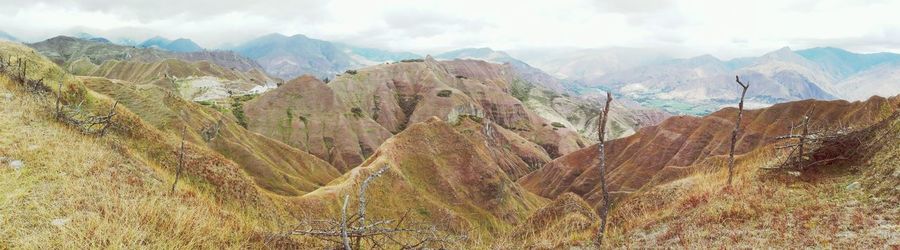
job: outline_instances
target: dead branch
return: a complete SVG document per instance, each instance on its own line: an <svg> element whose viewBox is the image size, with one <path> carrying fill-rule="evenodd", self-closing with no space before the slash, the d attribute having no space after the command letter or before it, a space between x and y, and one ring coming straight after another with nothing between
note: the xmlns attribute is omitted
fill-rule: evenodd
<svg viewBox="0 0 900 250"><path fill-rule="evenodd" d="M798 148L798 153L799 157L797 159L798 169L802 171L804 167L803 163L804 149L804 145L808 136L808 130L809 118L808 116L804 116L802 135L799 139Z"/></svg>
<svg viewBox="0 0 900 250"><path fill-rule="evenodd" d="M787 144L773 147L776 150L784 150L791 149L783 162L776 167L764 169L775 169L794 170L801 171L807 168L832 161L839 160L844 160L847 158L838 157L819 160L808 164L807 158L812 159L811 153L824 145L843 144L840 140L843 136L849 134L849 129L840 124L837 128L828 128L813 132L811 130L809 112L807 112L802 121L796 127L792 125L790 134L775 137L776 140L788 140ZM800 134L793 134L793 129L800 127Z"/></svg>
<svg viewBox="0 0 900 250"><path fill-rule="evenodd" d="M748 81L746 84L740 81L739 76L736 75L736 81L742 88L741 96L739 104L739 109L736 121L734 130L732 132L730 149L729 153L728 170L728 186L731 186L733 178L734 158L734 153L737 140L737 136L740 129L744 104L744 100L746 92L750 85Z"/></svg>
<svg viewBox="0 0 900 250"><path fill-rule="evenodd" d="M601 222L598 231L598 235L595 243L598 249L602 246L602 242L606 227L607 217L610 205L609 194L606 185L606 179L605 175L606 171L605 136L609 109L612 98L611 93L607 91L607 99L601 115L598 120L598 136L599 140L598 147L600 184L604 202L600 212L600 216Z"/></svg>
<svg viewBox="0 0 900 250"><path fill-rule="evenodd" d="M349 195L345 195L342 206L341 211L341 219L340 230L342 242L345 250L351 250L350 243L350 239L348 235L347 222L347 207L349 203Z"/></svg>
<svg viewBox="0 0 900 250"><path fill-rule="evenodd" d="M368 176L362 183L359 188L358 196L359 204L358 210L359 220L359 224L364 227L366 226L365 223L366 205L367 201L365 196L366 190L371 181L378 177L388 170L389 166L385 164L378 170Z"/></svg>
<svg viewBox="0 0 900 250"><path fill-rule="evenodd" d="M439 230L433 225L422 223L405 224L409 215L409 209L399 220L387 219L377 219L370 222L366 214L368 201L366 197L367 188L376 178L384 174L389 169L389 165L384 165L361 182L358 192L359 206L356 214L348 214L349 199L350 195L345 195L341 207L341 214L339 219L313 219L301 221L299 225L289 231L286 235L301 235L338 244L344 249L362 249L364 241L372 248L384 248L384 244L394 244L403 249L421 248L426 245L441 248L465 238L455 236Z"/></svg>

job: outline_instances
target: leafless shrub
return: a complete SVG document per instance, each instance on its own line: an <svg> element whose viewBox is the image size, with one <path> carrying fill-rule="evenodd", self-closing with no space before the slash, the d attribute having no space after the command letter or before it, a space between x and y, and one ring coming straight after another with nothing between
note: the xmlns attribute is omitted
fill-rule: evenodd
<svg viewBox="0 0 900 250"><path fill-rule="evenodd" d="M13 64L11 58L7 58L0 60L0 72L8 76L15 82L22 86L25 91L40 96L44 96L50 93L55 93L55 105L53 108L54 116L57 120L70 126L80 131L85 134L91 134L103 136L113 124L113 118L116 114L116 109L118 102L115 102L108 112L97 115L89 111L84 109L84 99L76 104L65 104L63 101L63 85L61 79L58 83L58 87L55 92L45 83L43 78L36 80L28 78L29 63L26 58L19 57Z"/></svg>
<svg viewBox="0 0 900 250"><path fill-rule="evenodd" d="M385 165L368 176L360 185L357 196L359 203L356 214L349 214L348 209L350 198L349 194L344 196L341 208L341 216L337 219L326 219L322 220L316 219L304 220L286 234L307 236L320 240L335 243L345 249L361 249L365 248L378 249L389 249L452 248L459 242L466 238L462 236L457 236L438 229L433 224L409 222L409 210L398 219L374 219L369 222L366 213L368 201L366 197L366 190L371 182L388 170L389 166Z"/></svg>
<svg viewBox="0 0 900 250"><path fill-rule="evenodd" d="M779 166L763 168L764 169L775 170L802 171L811 167L839 160L847 160L846 154L835 154L834 156L817 159L811 155L822 146L840 144L845 143L844 136L850 134L850 128L844 126L839 123L836 127L824 128L811 128L810 119L807 113L799 124L793 125L789 128L789 134L774 138L783 144L775 146L774 150L787 152L785 159ZM852 150L852 146L847 146L844 151ZM799 130L799 134L794 133L795 130Z"/></svg>

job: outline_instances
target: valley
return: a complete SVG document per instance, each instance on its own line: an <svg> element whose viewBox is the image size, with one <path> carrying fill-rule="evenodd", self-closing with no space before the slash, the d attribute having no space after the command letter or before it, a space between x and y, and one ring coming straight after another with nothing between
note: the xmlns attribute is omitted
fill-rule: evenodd
<svg viewBox="0 0 900 250"><path fill-rule="evenodd" d="M244 21L223 36L155 29L106 29L75 27L56 32L12 34L0 31L0 207L0 249L500 249L789 248L890 249L900 247L900 53L856 52L835 47L813 46L786 47L750 56L690 56L666 46L600 47L569 46L547 35L530 46L518 46L491 25L469 29L464 20L423 17L339 26L316 26L329 22L334 13L313 14L335 6L307 10L291 4L294 10L253 18L232 10L226 18ZM279 29L248 29L270 19L293 20ZM349 15L376 15L355 10L367 8L333 3ZM319 29L315 37L294 32L296 23ZM191 19L174 26L184 29L211 25ZM202 13L174 11L171 16L203 19ZM501 50L487 47L476 38L492 37ZM451 22L457 25L437 33L434 22ZM397 23L414 24L404 30L380 30ZM420 7L389 16L418 16ZM235 8L225 1L208 12ZM542 25L518 18L529 30ZM337 36L320 30L345 30ZM473 37L451 36L456 31ZM645 22L632 19L607 22Z"/></svg>

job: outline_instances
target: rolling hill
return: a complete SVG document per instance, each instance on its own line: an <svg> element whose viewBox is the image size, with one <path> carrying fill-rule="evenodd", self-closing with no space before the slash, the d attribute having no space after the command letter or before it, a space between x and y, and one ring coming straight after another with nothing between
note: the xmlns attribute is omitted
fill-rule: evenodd
<svg viewBox="0 0 900 250"><path fill-rule="evenodd" d="M402 218L407 211L413 211L406 220L427 222L442 230L468 236L466 241L477 242L487 246L498 236L522 221L532 212L546 204L546 200L524 190L501 167L500 158L493 157L495 149L468 135L470 130L483 130L479 123L453 125L434 117L423 122L412 124L407 129L384 142L364 163L348 172L325 187L302 197L310 203L322 205L321 211L314 209L310 213L323 215L336 212L326 207L337 207L340 195L356 193L360 184L371 172L388 165L388 171L368 186L368 216L378 218Z"/></svg>
<svg viewBox="0 0 900 250"><path fill-rule="evenodd" d="M176 90L186 98L198 101L207 101L225 98L233 94L242 95L262 92L275 87L280 80L268 76L256 62L229 51L204 51L188 53L180 53L149 49L144 49L97 42L62 36L29 45L69 71L77 75L98 76L138 83L150 83L172 90Z"/></svg>
<svg viewBox="0 0 900 250"><path fill-rule="evenodd" d="M501 51L495 51L489 48L480 48L476 49L461 49L439 54L436 58L453 59L475 59L506 64L516 77L511 84L511 91L514 96L525 104L528 109L552 123L558 123L565 127L574 129L585 138L590 141L596 140L596 119L601 109L600 104L604 102L605 95L586 93L579 95L568 90L561 81ZM610 124L611 138L618 138L632 134L639 128L656 124L669 116L664 112L643 107L632 101L615 102L618 107L611 112Z"/></svg>
<svg viewBox="0 0 900 250"><path fill-rule="evenodd" d="M262 243L262 237L277 229L278 221L289 222L294 218L283 209L285 198L259 187L252 176L267 172L248 170L213 148L228 149L228 144L255 145L254 151L270 151L267 160L282 159L288 162L315 160L285 146L271 143L232 125L230 120L192 103L175 99L187 113L192 114L184 148L184 166L177 186L171 191L178 167L181 141L178 134L180 118L168 113L171 125L153 126L134 112L142 112L145 117L153 115L140 107L162 99L134 99L123 105L110 97L92 90L89 85L109 87L110 93L126 95L133 90L119 89L108 81L74 77L35 51L19 44L0 42L0 54L4 58L24 59L29 62L25 77L30 80L27 85L20 82L21 69L12 65L4 65L0 79L0 90L3 94L0 116L2 124L0 150L4 167L0 169L0 187L6 195L0 201L0 210L5 215L0 221L0 245L14 247L73 248L136 246L163 248L177 247L240 246ZM72 119L107 114L113 109L112 124L102 135L92 134L89 127L57 119L53 112L58 91L62 91L59 103ZM196 128L206 122L215 121L216 117L223 118L222 135L207 145ZM18 168L7 167L12 160L22 163ZM151 109L162 111L169 107L151 105ZM289 187L302 189L302 185L291 183ZM287 155L301 156L297 159L286 159ZM291 171L287 165L276 169Z"/></svg>
<svg viewBox="0 0 900 250"><path fill-rule="evenodd" d="M770 147L760 147L738 158L735 175L736 182L729 188L725 183L726 171L712 171L696 173L665 184L644 188L618 203L613 211L611 224L618 228L609 232L610 247L636 248L653 248L661 245L691 248L751 248L768 247L785 248L826 246L838 248L870 248L893 247L900 245L900 228L896 223L900 217L900 210L896 205L900 196L900 171L898 163L900 126L900 114L895 108L893 115L867 128L860 128L814 150L810 157L810 162L825 162L793 174L765 169L781 163ZM722 161L717 160L702 164L697 167L721 169ZM822 161L828 159L839 159L835 161Z"/></svg>
<svg viewBox="0 0 900 250"><path fill-rule="evenodd" d="M680 116L669 118L658 125L644 128L633 135L607 142L608 156L607 182L614 195L621 198L648 185L667 182L695 172L709 170L694 166L727 154L733 122L737 109L727 108L704 117ZM816 101L810 100L778 104L767 108L745 111L742 127L735 153L742 154L773 144L776 136L788 134L790 124L799 124L802 114L808 114L814 127L848 126L854 128L866 127L888 117L897 110L900 98L896 97L889 99L874 97L864 102L828 101ZM597 204L601 200L597 170L597 146L596 144L552 161L540 169L520 179L520 183L529 190L545 197L552 198L566 192L572 192L580 195L591 204Z"/></svg>

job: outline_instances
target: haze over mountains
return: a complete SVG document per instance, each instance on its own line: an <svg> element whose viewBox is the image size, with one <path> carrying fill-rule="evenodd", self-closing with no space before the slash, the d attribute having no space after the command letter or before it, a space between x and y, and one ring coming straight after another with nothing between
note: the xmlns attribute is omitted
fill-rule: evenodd
<svg viewBox="0 0 900 250"><path fill-rule="evenodd" d="M420 56L405 52L392 52L376 49L355 47L327 41L309 38L303 35L286 36L279 34L270 34L248 41L233 48L238 53L258 61L269 72L276 76L288 79L308 74L322 78L331 77L347 70L389 61L419 58Z"/></svg>
<svg viewBox="0 0 900 250"><path fill-rule="evenodd" d="M740 94L734 90L733 75L741 75L754 86L747 91L752 106L759 107L792 100L813 99L836 99L863 100L886 90L890 93L897 93L898 81L895 75L900 70L897 66L900 55L891 53L859 54L836 48L814 48L796 51L786 47L757 57L738 58L726 61L707 55L683 59L668 59L664 54L633 49L582 50L566 54L534 56L532 62L544 70L578 86L592 88L609 89L649 106L661 108L674 113L705 114L733 102ZM598 65L596 71L581 65Z"/></svg>
<svg viewBox="0 0 900 250"><path fill-rule="evenodd" d="M269 34L223 50L204 49L189 39L170 40L159 36L138 42L79 33L30 43L0 41L0 169L0 190L10 194L0 202L0 212L23 220L0 220L0 246L61 248L133 246L164 248L265 247L292 249L334 249L343 235L326 231L343 227L331 219L349 217L354 237L384 225L403 232L429 232L389 239L360 240L361 246L416 246L457 249L581 249L595 246L601 202L614 201L605 245L624 248L727 246L748 236L748 246L764 246L776 235L790 238L775 247L811 246L845 234L835 244L860 248L900 244L900 228L892 222L900 218L897 137L900 131L900 55L889 53L861 54L830 47L795 50L785 47L759 56L724 60L708 55L678 59L657 51L625 48L501 52L487 47L457 49L431 56L360 47L297 35ZM804 117L810 118L816 145L807 148L809 169L770 170L788 158L774 153L780 135L792 135ZM730 142L735 143L736 183L725 185L723 168ZM739 94L734 75L751 84L739 125L734 120ZM600 113L609 93L613 93L604 141L598 141ZM807 226L825 221L836 225L814 230ZM600 151L608 167L601 176ZM759 225L784 225L773 229Z"/></svg>
<svg viewBox="0 0 900 250"><path fill-rule="evenodd" d="M523 78L558 92L573 91L579 93L597 90L608 90L636 101L642 105L681 114L706 114L732 102L737 97L728 86L732 75L742 74L755 85L748 92L750 106L761 107L780 102L810 98L863 100L878 93L872 89L886 90L890 93L900 91L897 81L899 55L891 53L862 54L831 47L814 48L795 51L785 47L757 57L748 57L723 60L707 55L688 58L676 58L659 50L618 47L601 49L542 49L514 50L512 54L487 48L453 50L435 55L439 59L469 58L511 64ZM227 48L256 61L271 75L284 79L290 79L305 74L313 75L321 79L330 78L345 71L386 62L420 58L418 54L360 47L311 38L302 35L286 36L277 33L267 35ZM171 40L157 36L139 43L125 39L110 40L81 32L76 37L94 41L146 48L150 47L173 52L197 52L206 50L189 39L182 38ZM4 33L8 41L16 38Z"/></svg>

